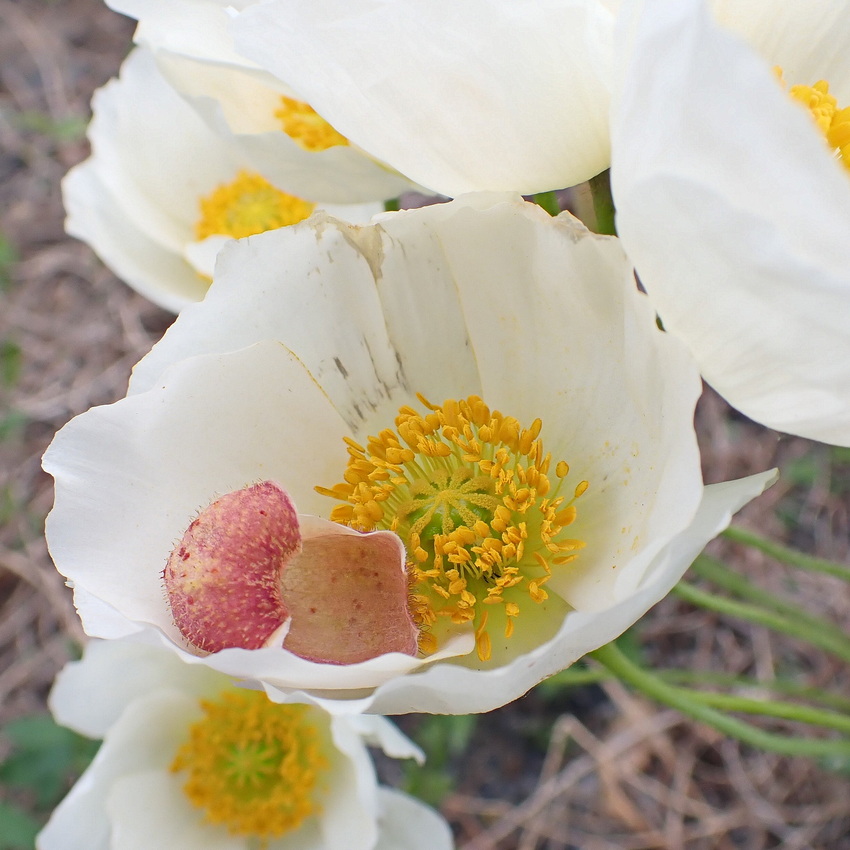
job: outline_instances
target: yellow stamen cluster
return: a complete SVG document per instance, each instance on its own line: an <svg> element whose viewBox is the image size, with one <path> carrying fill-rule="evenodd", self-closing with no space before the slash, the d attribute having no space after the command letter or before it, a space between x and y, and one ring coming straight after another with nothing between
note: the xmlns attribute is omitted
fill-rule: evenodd
<svg viewBox="0 0 850 850"><path fill-rule="evenodd" d="M308 217L314 209L314 204L284 193L273 186L260 175L241 170L233 182L219 186L210 195L200 200L200 217L195 228L197 240L202 240L213 235L225 235L238 239L296 223Z"/></svg>
<svg viewBox="0 0 850 850"><path fill-rule="evenodd" d="M217 701L201 700L204 717L190 727L188 740L181 746L171 767L172 772L184 771L189 775L183 790L194 805L203 810L209 823L224 825L231 834L259 839L261 845L300 826L305 819L321 811L315 798L319 779L328 762L324 754L320 731L309 716L310 708L304 705L279 705L271 702L263 692L240 690L223 694Z"/></svg>
<svg viewBox="0 0 850 850"><path fill-rule="evenodd" d="M319 152L335 146L344 146L349 144L348 140L319 115L306 103L288 97L281 96L281 106L273 115L280 121L285 133L304 149L313 152Z"/></svg>
<svg viewBox="0 0 850 850"><path fill-rule="evenodd" d="M332 488L316 487L318 492L344 502L333 509L331 519L361 530L388 529L400 534L407 547L411 580L411 612L421 628L420 647L426 653L437 648L431 628L439 616L458 624L473 622L479 659L488 661L493 646L487 622L498 610L506 639L512 635L516 618L529 600L539 604L549 598L544 586L555 568L575 559L584 542L566 536L564 531L576 518L575 500L587 490L587 481L580 482L569 497L559 494L570 467L562 460L555 465L554 485L549 476L552 456L545 454L539 436L543 422L538 419L525 429L516 418L491 410L478 396L446 401L439 407L418 396L430 412L422 414L407 406L401 408L394 426L369 439L366 448L347 438L349 458L343 481Z"/></svg>
<svg viewBox="0 0 850 850"><path fill-rule="evenodd" d="M830 147L846 168L850 169L850 107L839 108L836 98L829 93L829 85L827 81L821 80L811 86L803 85L790 86L789 92L790 96L807 108ZM775 71L783 82L781 68Z"/></svg>

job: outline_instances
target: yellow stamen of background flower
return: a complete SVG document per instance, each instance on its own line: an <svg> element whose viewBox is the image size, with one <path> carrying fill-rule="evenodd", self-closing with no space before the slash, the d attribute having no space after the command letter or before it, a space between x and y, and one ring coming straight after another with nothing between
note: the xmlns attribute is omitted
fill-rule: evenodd
<svg viewBox="0 0 850 850"><path fill-rule="evenodd" d="M200 200L200 217L195 227L197 240L202 240L213 235L231 236L238 239L293 224L309 217L316 205L280 191L258 174L240 171L233 182L219 186L208 196Z"/></svg>
<svg viewBox="0 0 850 850"><path fill-rule="evenodd" d="M285 133L303 148L312 152L319 152L335 146L344 146L349 144L348 140L319 115L306 103L288 97L281 96L281 107L273 114L280 121Z"/></svg>
<svg viewBox="0 0 850 850"><path fill-rule="evenodd" d="M201 700L204 717L190 727L188 740L181 746L171 767L172 772L184 771L189 775L183 790L191 802L203 811L208 822L223 825L234 835L257 838L263 847L267 841L299 827L305 819L321 811L315 798L321 772L329 766L321 744L321 731L310 719L308 706L272 703L263 692L241 690L223 694L218 700Z"/></svg>
<svg viewBox="0 0 850 850"><path fill-rule="evenodd" d="M827 81L821 80L812 85L792 85L788 91L791 97L800 103L809 111L828 144L846 168L850 169L850 107L839 108L836 98L829 93L829 85ZM781 69L776 67L775 71L784 85Z"/></svg>
<svg viewBox="0 0 850 850"><path fill-rule="evenodd" d="M478 396L446 401L439 407L418 396L429 412L424 415L409 407L401 408L394 427L369 438L367 447L347 439L349 458L343 481L331 488L315 487L319 493L344 502L332 510L330 519L361 530L388 529L400 535L407 548L411 578L411 611L421 631L420 650L427 653L436 649L436 639L428 632L439 616L458 624L473 623L479 659L488 661L493 647L487 620L503 622L505 638L512 636L515 620L530 602L541 603L549 597L543 586L551 578L552 568L573 561L585 543L566 536L565 529L576 520L575 501L587 490L588 482L580 481L569 498L559 493L570 468L563 460L555 465L555 484L549 478L551 455L545 454L539 436L543 424L539 418L525 429L517 419L492 410Z"/></svg>

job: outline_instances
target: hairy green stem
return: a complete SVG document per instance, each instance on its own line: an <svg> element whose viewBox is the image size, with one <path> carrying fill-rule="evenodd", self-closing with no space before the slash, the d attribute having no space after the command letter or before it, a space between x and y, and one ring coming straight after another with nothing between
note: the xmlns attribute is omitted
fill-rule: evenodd
<svg viewBox="0 0 850 850"><path fill-rule="evenodd" d="M752 622L799 639L824 650L845 661L850 662L850 639L829 624L818 624L816 629L809 620L802 620L798 614L791 615L767 610L758 606L716 596L686 582L680 582L673 590L677 595L698 606Z"/></svg>
<svg viewBox="0 0 850 850"><path fill-rule="evenodd" d="M676 709L699 721L706 723L726 735L763 750L794 756L822 757L833 756L850 756L850 741L838 740L809 739L772 733L760 729L745 721L730 716L705 703L694 699L695 692L669 685L656 676L629 660L613 642L589 654L620 680L630 685L645 696ZM724 695L701 695L712 697Z"/></svg>
<svg viewBox="0 0 850 850"><path fill-rule="evenodd" d="M699 576L740 597L792 618L800 628L805 627L812 632L830 636L839 643L847 640L843 631L825 619L808 614L797 606L777 596L750 583L745 576L730 569L720 562L708 556L700 555L692 566L692 570Z"/></svg>
<svg viewBox="0 0 850 850"><path fill-rule="evenodd" d="M803 569L832 575L850 582L850 568L825 559L810 556L772 541L740 527L731 526L723 532L723 536L736 542L753 547L782 562Z"/></svg>
<svg viewBox="0 0 850 850"><path fill-rule="evenodd" d="M845 697L783 678L777 678L764 681L749 677L714 671L671 669L654 670L654 676L671 685L698 685L730 688L779 694L806 700L833 709L850 717L850 699ZM560 687L577 687L609 681L614 678L612 673L605 667L572 667L559 673L542 683L543 687L549 689ZM753 700L761 705L763 701Z"/></svg>

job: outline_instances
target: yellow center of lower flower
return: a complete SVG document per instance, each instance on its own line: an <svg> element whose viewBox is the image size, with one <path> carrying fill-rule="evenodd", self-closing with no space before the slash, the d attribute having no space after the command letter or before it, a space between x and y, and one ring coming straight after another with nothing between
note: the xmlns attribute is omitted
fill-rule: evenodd
<svg viewBox="0 0 850 850"><path fill-rule="evenodd" d="M850 107L839 108L836 98L829 93L829 85L827 81L821 80L811 86L803 85L790 86L789 92L790 96L807 108L830 147L846 168L850 169ZM778 77L782 80L782 70L777 68Z"/></svg>
<svg viewBox="0 0 850 850"><path fill-rule="evenodd" d="M279 705L271 702L265 694L257 691L241 690L224 694L215 701L201 700L205 716L190 727L188 739L179 750L171 767L172 772L185 771L188 775L184 790L191 803L204 810L208 822L225 825L231 834L259 839L262 844L300 826L306 818L321 811L315 799L319 777L328 764L322 748L321 733L309 716L310 708L304 705Z"/></svg>
<svg viewBox="0 0 850 850"><path fill-rule="evenodd" d="M306 103L288 97L281 96L281 106L273 115L280 121L285 133L303 148L312 152L319 152L335 146L344 146L349 144L348 140L319 115Z"/></svg>
<svg viewBox="0 0 850 850"><path fill-rule="evenodd" d="M200 200L200 217L195 227L197 240L202 240L213 235L226 235L237 239L294 224L310 216L315 205L280 191L258 174L241 171L232 183L220 185L210 195Z"/></svg>
<svg viewBox="0 0 850 850"><path fill-rule="evenodd" d="M549 477L552 456L545 454L539 436L543 424L539 418L525 429L517 419L492 410L477 396L446 401L439 407L418 396L430 412L422 414L407 406L401 408L394 427L369 438L367 448L347 439L349 458L343 482L331 488L315 487L318 492L344 502L333 509L330 519L361 530L386 529L399 533L407 548L411 583L411 609L420 629L420 649L427 653L435 650L438 644L431 627L443 616L458 624L473 622L479 659L486 662L492 654L490 630L495 622L504 623L505 638L512 636L515 620L530 603L541 603L549 597L543 586L550 579L553 569L574 560L584 543L568 536L565 530L576 518L575 500L587 490L588 481L581 481L566 495L561 494L569 468L565 461L556 463L553 483Z"/></svg>

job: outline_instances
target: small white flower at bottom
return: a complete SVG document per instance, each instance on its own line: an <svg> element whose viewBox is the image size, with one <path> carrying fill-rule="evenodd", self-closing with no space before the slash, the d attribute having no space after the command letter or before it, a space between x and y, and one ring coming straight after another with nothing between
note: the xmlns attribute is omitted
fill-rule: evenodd
<svg viewBox="0 0 850 850"><path fill-rule="evenodd" d="M273 850L445 850L454 847L449 828L438 814L400 792L378 786L367 745L378 746L390 757L422 759L422 753L387 720L377 716L332 717L314 704L272 703L264 692L236 687L228 677L198 665L186 665L171 651L125 641L91 642L82 661L69 664L58 677L49 701L58 721L84 734L105 739L96 758L54 813L37 840L38 850L118 850L171 847L183 850L237 850L260 847Z"/></svg>

